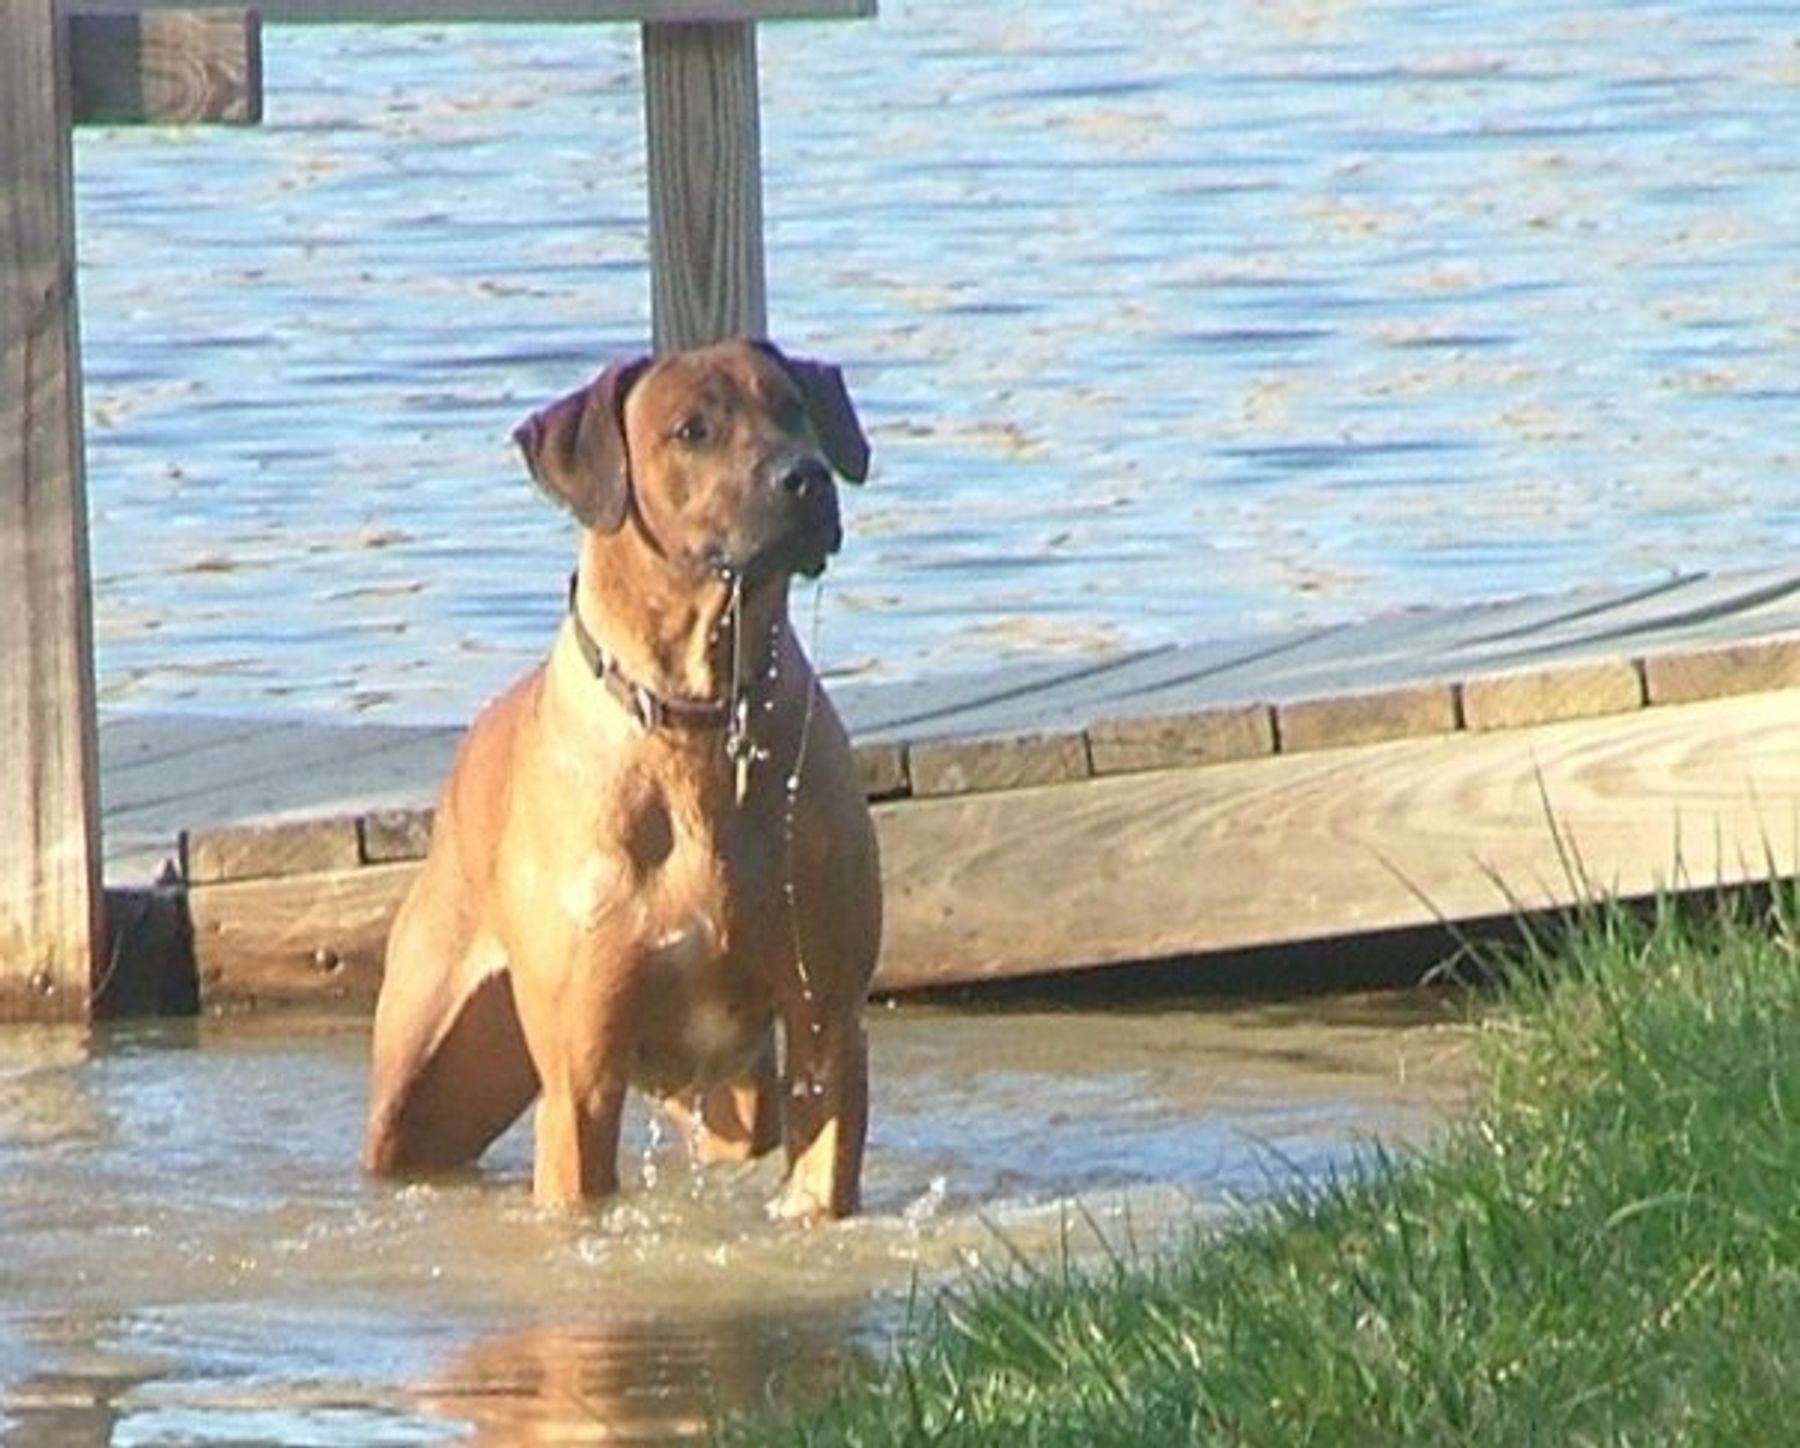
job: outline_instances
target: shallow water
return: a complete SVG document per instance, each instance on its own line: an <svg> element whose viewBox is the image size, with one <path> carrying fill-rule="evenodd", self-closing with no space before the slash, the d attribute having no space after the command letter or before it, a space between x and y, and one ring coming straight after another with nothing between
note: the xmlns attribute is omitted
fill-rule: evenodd
<svg viewBox="0 0 1800 1448"><path fill-rule="evenodd" d="M399 1188L360 1179L354 1168L367 1031L361 1024L225 1021L0 1034L0 1431L7 1444L377 1444L653 1441L692 1430L710 1414L817 1388L887 1348L906 1320L908 1293L1012 1255L1094 1250L1094 1232L1151 1250L1175 1231L1347 1164L1375 1136L1398 1146L1424 1139L1467 1088L1467 1040L1429 1001L1391 997L1117 1013L875 1011L871 1025L876 1091L864 1217L812 1232L776 1227L761 1214L777 1168L690 1170L679 1145L640 1112L627 1123L626 1192L611 1206L569 1219L530 1207L528 1133L517 1128L496 1146L480 1177Z"/></svg>
<svg viewBox="0 0 1800 1448"><path fill-rule="evenodd" d="M878 451L875 482L849 501L850 542L820 601L817 652L829 670L904 678L1030 651L1081 652L1322 623L1406 608L1789 560L1800 540L1797 469L1800 57L1785 0L1535 0L1509 5L1311 0L1041 0L1027 7L887 0L876 22L762 27L764 143L772 329L794 349L844 362ZM640 95L630 27L270 29L268 123L257 132L81 132L78 177L101 681L107 704L460 719L540 651L562 603L569 530L531 493L505 439L516 420L646 336Z"/></svg>

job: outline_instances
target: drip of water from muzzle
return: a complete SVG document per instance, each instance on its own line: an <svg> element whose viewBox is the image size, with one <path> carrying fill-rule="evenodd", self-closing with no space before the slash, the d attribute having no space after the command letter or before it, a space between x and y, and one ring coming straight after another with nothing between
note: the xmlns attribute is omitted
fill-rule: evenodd
<svg viewBox="0 0 1800 1448"><path fill-rule="evenodd" d="M784 875L783 886L787 905L791 943L808 1030L815 1041L822 1033L800 921L796 884L795 849L799 797L820 685L815 675L809 681L800 732L792 765L784 781L783 842ZM810 632L813 655L817 656L823 585L821 581L814 586ZM779 665L780 629L778 623L771 632L769 672L774 679ZM810 1080L805 1086L815 1095L823 1093L822 1083ZM794 1094L804 1094L800 1082L792 1083Z"/></svg>

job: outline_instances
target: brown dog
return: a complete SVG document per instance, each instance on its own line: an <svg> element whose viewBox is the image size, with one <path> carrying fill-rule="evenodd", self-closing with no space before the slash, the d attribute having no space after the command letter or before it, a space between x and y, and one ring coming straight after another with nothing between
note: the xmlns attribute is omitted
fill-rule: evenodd
<svg viewBox="0 0 1800 1448"><path fill-rule="evenodd" d="M469 1163L538 1096L533 1191L541 1203L567 1204L614 1191L621 1109L628 1084L656 1093L690 1131L701 1159L747 1159L785 1140L789 1174L772 1211L790 1218L836 1217L855 1211L866 1125L867 1065L861 1013L879 945L880 897L875 838L846 737L788 623L790 577L817 574L842 538L832 469L858 483L867 476L868 449L836 369L784 357L768 344L734 343L618 366L532 417L515 434L535 479L584 525L572 606L547 661L489 706L473 724L439 800L428 857L394 924L376 1016L365 1166L380 1174L424 1172Z"/></svg>

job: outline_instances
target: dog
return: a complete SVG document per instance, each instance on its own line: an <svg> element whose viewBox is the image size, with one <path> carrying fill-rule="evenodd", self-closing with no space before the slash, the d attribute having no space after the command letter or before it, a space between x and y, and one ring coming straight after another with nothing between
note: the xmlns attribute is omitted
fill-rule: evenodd
<svg viewBox="0 0 1800 1448"><path fill-rule="evenodd" d="M788 1169L771 1214L808 1223L856 1211L869 1100L862 1011L880 946L881 901L876 839L845 731L801 649L787 614L792 578L818 575L842 542L835 476L865 482L870 450L838 369L745 340L619 364L530 417L514 434L534 482L573 514L583 530L568 611L546 660L487 707L469 729L438 802L426 859L393 924L375 1017L364 1167L378 1176L410 1176L468 1165L536 1099L532 1193L540 1204L567 1207L615 1192L621 1111L629 1086L650 1093L677 1119L701 1161L750 1159L784 1144Z"/></svg>

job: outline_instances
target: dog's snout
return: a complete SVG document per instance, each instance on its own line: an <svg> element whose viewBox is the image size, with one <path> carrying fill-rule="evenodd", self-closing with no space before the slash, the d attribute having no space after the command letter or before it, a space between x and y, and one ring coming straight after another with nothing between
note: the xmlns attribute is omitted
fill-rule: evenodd
<svg viewBox="0 0 1800 1448"><path fill-rule="evenodd" d="M809 457L792 460L776 470L775 480L777 488L783 493L793 498L807 499L830 487L831 474L819 459Z"/></svg>

